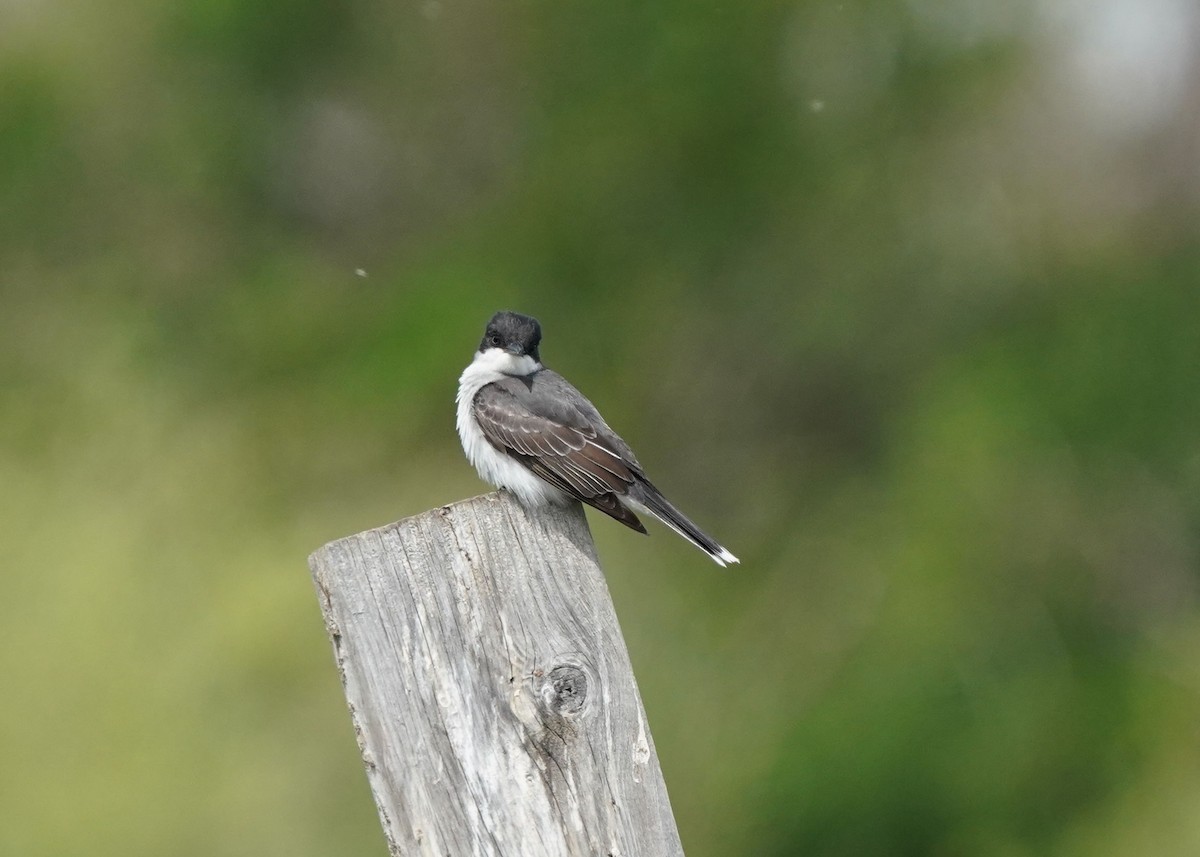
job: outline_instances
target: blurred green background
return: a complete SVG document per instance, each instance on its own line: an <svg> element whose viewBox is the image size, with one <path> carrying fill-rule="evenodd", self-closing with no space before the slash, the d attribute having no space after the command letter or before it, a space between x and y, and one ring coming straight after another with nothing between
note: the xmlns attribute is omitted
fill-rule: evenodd
<svg viewBox="0 0 1200 857"><path fill-rule="evenodd" d="M599 516L591 517L688 855L1194 855L1200 853L1200 219L1200 11L1188 0L623 3L194 0L81 3L11 0L0 4L0 520L6 642L0 654L0 855L328 855L385 853L304 559L323 542L483 492L452 429L455 384L494 309L520 309L543 321L543 357L593 398L671 498L743 559L726 573L660 526L644 539Z"/></svg>

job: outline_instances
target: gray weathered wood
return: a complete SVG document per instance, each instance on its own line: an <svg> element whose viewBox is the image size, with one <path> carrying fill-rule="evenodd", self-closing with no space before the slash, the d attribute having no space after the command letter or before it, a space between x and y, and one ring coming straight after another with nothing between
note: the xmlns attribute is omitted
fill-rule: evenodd
<svg viewBox="0 0 1200 857"><path fill-rule="evenodd" d="M312 555L310 563L371 787L392 854L627 857L683 854L624 642L581 507L527 511L505 493L492 493L330 543Z"/></svg>

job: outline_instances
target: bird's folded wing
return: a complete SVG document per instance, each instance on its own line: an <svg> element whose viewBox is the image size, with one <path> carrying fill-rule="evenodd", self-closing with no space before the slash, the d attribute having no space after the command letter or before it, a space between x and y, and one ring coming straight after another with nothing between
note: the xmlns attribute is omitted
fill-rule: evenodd
<svg viewBox="0 0 1200 857"><path fill-rule="evenodd" d="M481 389L474 401L474 412L478 423L488 441L499 450L514 456L545 480L586 502L604 501L609 494L624 495L641 472L636 460L628 460L602 432L582 419L575 424L537 413L515 395L498 384L490 384Z"/></svg>

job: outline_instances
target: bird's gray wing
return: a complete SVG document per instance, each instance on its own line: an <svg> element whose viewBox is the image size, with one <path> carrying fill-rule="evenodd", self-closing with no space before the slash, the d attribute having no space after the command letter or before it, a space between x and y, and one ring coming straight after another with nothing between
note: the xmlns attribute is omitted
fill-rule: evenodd
<svg viewBox="0 0 1200 857"><path fill-rule="evenodd" d="M544 370L528 377L511 377L484 386L474 398L473 408L476 419L487 440L497 449L513 457L550 484L641 532L645 531L638 518L619 501L634 482L642 478L641 468L626 444L613 433L581 394L555 373Z"/></svg>

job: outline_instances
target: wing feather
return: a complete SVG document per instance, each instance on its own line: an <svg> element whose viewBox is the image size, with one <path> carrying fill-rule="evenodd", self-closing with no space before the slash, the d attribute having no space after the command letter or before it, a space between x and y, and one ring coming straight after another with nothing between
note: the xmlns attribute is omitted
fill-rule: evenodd
<svg viewBox="0 0 1200 857"><path fill-rule="evenodd" d="M472 401L475 418L486 439L495 449L513 457L545 481L637 530L646 532L639 519L618 499L628 493L630 486L642 476L640 466L626 445L600 419L598 425L585 413L558 412L562 399L555 400L555 413L540 413L535 409L539 399L518 395L505 381L485 385ZM529 379L513 379L519 383Z"/></svg>

